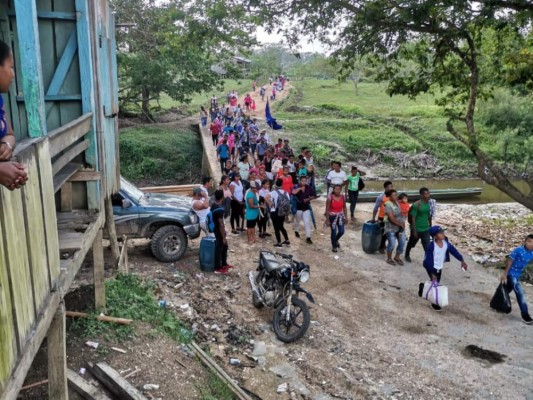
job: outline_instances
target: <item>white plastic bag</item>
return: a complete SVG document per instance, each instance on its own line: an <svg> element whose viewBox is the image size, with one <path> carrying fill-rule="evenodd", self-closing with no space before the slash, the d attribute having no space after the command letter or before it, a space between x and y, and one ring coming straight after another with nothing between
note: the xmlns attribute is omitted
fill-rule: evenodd
<svg viewBox="0 0 533 400"><path fill-rule="evenodd" d="M425 299L429 301L433 304L437 305L441 307L444 307L448 305L448 290L446 286L440 285L436 282L427 281L424 285L423 295Z"/></svg>

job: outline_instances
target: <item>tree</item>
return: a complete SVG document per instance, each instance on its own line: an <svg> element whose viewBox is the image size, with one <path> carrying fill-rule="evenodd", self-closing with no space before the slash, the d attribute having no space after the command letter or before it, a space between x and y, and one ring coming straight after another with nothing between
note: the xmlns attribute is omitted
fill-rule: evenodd
<svg viewBox="0 0 533 400"><path fill-rule="evenodd" d="M118 29L117 35L119 78L119 94L122 107L130 103L140 104L143 115L151 120L150 101L159 99L163 91L176 101L188 102L193 94L208 90L221 83L220 77L210 70L213 64L225 65L239 48L248 46L254 43L253 39L247 32L250 27L248 18L243 8L236 5L232 9L228 9L222 0L206 1L200 0L194 1L176 0L161 2L139 0L114 0Z"/></svg>
<svg viewBox="0 0 533 400"><path fill-rule="evenodd" d="M490 61L484 59L483 42L489 31L506 32L520 42L530 33L533 17L533 3L529 0L415 0L294 0L286 2L275 0L248 0L249 9L260 14L269 23L270 29L277 29L286 35L290 43L297 43L299 38L306 35L328 42L332 47L334 57L343 61L344 68L350 68L354 59L358 56L369 55L380 69L377 78L388 82L388 91L391 95L404 94L414 97L425 92L439 93L438 103L443 106L448 116L447 130L471 151L477 162L479 177L497 187L518 202L533 210L533 170L523 175L530 189L528 194L523 194L512 182L505 170L483 151L480 145L474 117L478 100L490 97L494 82L494 76L488 76L482 66ZM416 66L407 74L404 66L407 61ZM526 66L529 59L527 55L517 63ZM281 16L290 15L290 22L284 25Z"/></svg>

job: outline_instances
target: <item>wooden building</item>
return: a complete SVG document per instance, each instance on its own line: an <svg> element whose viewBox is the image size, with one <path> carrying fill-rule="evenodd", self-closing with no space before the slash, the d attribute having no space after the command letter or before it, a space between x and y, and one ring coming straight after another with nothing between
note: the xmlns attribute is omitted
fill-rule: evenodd
<svg viewBox="0 0 533 400"><path fill-rule="evenodd" d="M68 398L66 372L64 297L88 252L92 249L94 262L96 303L98 307L104 307L102 230L105 225L112 234L114 229L112 220L106 225L106 207L111 194L116 192L119 181L117 145L117 75L114 18L107 0L0 0L0 38L12 46L17 75L8 94L3 94L7 113L17 138L16 160L27 165L29 180L21 190L0 189L0 400L15 399L43 339L48 336L48 370L50 399L59 400Z"/></svg>

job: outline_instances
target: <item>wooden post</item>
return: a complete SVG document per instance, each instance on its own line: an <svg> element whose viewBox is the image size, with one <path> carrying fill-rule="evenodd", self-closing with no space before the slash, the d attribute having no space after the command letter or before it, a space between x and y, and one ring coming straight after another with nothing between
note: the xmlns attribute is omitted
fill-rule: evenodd
<svg viewBox="0 0 533 400"><path fill-rule="evenodd" d="M36 1L19 0L15 0L14 4L17 17L17 32L19 39L19 44L20 63L25 66L22 69L22 85L24 96L24 101L27 114L28 126L28 133L30 137L38 137L45 136L47 132L43 82L41 63L41 57L37 13Z"/></svg>
<svg viewBox="0 0 533 400"><path fill-rule="evenodd" d="M56 312L49 329L48 334L48 369L49 391L49 398L57 400L68 400L67 372L66 359L66 336L65 311L64 302L61 302Z"/></svg>
<svg viewBox="0 0 533 400"><path fill-rule="evenodd" d="M114 221L113 209L111 197L109 196L104 199L105 215L106 220L105 225L105 230L106 228L108 238L110 242L111 254L112 252L113 268L117 268L120 257L120 253L116 231Z"/></svg>
<svg viewBox="0 0 533 400"><path fill-rule="evenodd" d="M98 310L105 310L105 278L104 265L103 246L102 242L103 238L102 233L102 229L100 229L97 234L95 239L93 243L93 260L94 276L95 298L95 308Z"/></svg>

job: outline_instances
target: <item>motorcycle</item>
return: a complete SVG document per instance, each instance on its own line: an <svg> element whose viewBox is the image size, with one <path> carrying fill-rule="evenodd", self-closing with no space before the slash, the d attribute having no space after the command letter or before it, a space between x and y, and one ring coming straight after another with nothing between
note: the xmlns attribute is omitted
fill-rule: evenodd
<svg viewBox="0 0 533 400"><path fill-rule="evenodd" d="M257 308L267 307L274 308L273 325L274 332L279 340L286 343L294 342L304 336L310 324L310 314L307 304L297 296L303 292L309 301L314 303L313 296L299 285L310 280L310 266L294 260L292 255L277 253L273 253L269 251L260 251L259 264L256 272L249 271L249 280L252 291L252 303Z"/></svg>

